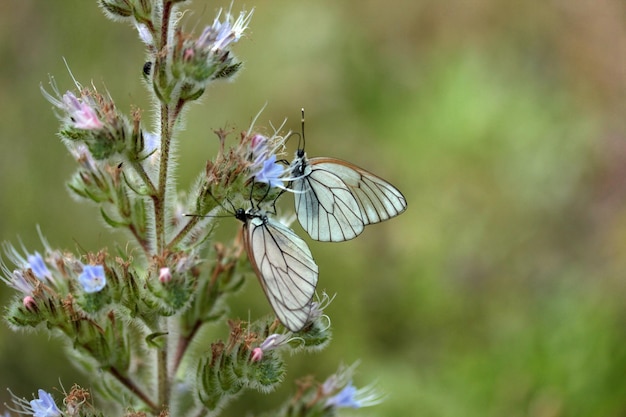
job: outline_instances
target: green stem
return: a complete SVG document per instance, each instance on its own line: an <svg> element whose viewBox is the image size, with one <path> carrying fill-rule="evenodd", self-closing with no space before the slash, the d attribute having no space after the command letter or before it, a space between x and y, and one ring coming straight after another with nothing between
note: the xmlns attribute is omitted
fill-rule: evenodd
<svg viewBox="0 0 626 417"><path fill-rule="evenodd" d="M165 346L157 351L158 359L158 399L160 406L164 409L169 408L168 393L169 395L169 380L167 368L167 349Z"/></svg>
<svg viewBox="0 0 626 417"><path fill-rule="evenodd" d="M155 220L156 250L157 255L162 255L165 249L165 213L170 144L172 137L172 123L169 104L163 101L160 106L160 117L161 151L157 190L156 195L153 196ZM167 367L168 354L166 341L157 353L158 404L164 408L169 408L170 380ZM159 44L161 53L157 55L157 60L164 60L157 67L167 67L167 62L170 56L168 41L169 28L173 4L171 0L163 0L163 9L161 19L161 31ZM167 331L167 318L162 318L160 322L162 331ZM155 71L154 77L158 76Z"/></svg>
<svg viewBox="0 0 626 417"><path fill-rule="evenodd" d="M154 415L158 415L161 409L158 405L151 401L148 397L132 380L127 377L122 375L116 368L112 367L108 370L115 379L116 379L149 407Z"/></svg>
<svg viewBox="0 0 626 417"><path fill-rule="evenodd" d="M187 235L195 226L201 218L201 216L192 216L185 226L181 229L179 233L167 244L167 249L172 249L184 239Z"/></svg>
<svg viewBox="0 0 626 417"><path fill-rule="evenodd" d="M156 188L152 182L152 181L145 170L142 164L138 161L131 161L130 164L138 175L139 175L142 180L144 184L148 189L148 195L155 195L157 192Z"/></svg>
<svg viewBox="0 0 626 417"><path fill-rule="evenodd" d="M191 330L188 335L179 337L179 340L175 358L174 361L173 374L176 374L184 356L191 342L198 332L203 323L201 320L197 320L194 324Z"/></svg>

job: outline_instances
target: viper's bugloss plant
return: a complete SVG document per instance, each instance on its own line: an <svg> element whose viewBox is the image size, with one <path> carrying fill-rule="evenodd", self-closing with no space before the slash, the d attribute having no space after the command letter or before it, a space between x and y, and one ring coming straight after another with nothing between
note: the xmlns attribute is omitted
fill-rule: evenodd
<svg viewBox="0 0 626 417"><path fill-rule="evenodd" d="M254 13L244 11L235 16L229 11L219 11L215 20L198 34L188 33L181 24L181 0L98 0L107 18L130 23L136 30L149 58L142 72L149 92L154 97L157 130L149 130L140 110L122 114L109 94L98 91L94 85L84 86L75 80L73 88L64 92L53 78L41 89L60 120L59 136L78 165L67 186L79 200L96 204L105 223L112 228L125 230L139 250L111 253L105 248L96 252L78 253L53 248L40 231L42 246L34 251L4 243L1 281L17 291L3 315L13 330L35 328L65 339L71 362L90 376L93 393L76 386L60 398L41 389L32 401L14 396L6 415L18 414L38 417L75 416L193 416L218 415L223 406L247 389L270 393L286 376L282 354L320 350L330 342L330 321L323 310L331 300L323 293L320 299L305 298L306 323L294 329L270 316L246 322L228 318L228 303L237 302L236 292L254 272L244 256L244 242L239 234L228 242L215 242L212 230L230 208L272 206L275 199L289 189L292 173L282 157L286 133L280 128L263 135L254 123L234 140L223 130L216 130L220 150L201 168L197 179L185 193L177 188L172 160L176 140L182 139L182 113L207 90L209 84L234 77L242 68L232 49L245 34ZM382 398L371 388L357 390L352 384L353 368L343 368L324 382L303 384L281 408L267 413L273 416L330 416L343 407L356 408L376 404ZM227 340L217 340L202 350L189 348L205 325L217 322L227 323L231 329ZM267 219L259 215L253 219L261 224Z"/></svg>

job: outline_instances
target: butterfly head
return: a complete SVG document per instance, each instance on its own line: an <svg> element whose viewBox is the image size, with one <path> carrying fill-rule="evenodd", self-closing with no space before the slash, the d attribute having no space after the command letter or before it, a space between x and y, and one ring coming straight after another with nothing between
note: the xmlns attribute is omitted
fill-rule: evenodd
<svg viewBox="0 0 626 417"><path fill-rule="evenodd" d="M246 212L243 208L239 208L235 210L235 218L245 223L247 218Z"/></svg>

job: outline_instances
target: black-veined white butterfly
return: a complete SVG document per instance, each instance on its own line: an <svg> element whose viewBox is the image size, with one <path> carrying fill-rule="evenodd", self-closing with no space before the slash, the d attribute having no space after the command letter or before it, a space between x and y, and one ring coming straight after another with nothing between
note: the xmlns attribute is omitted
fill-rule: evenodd
<svg viewBox="0 0 626 417"><path fill-rule="evenodd" d="M235 217L243 222L243 239L245 250L266 295L277 317L285 327L294 332L301 330L307 323L310 317L311 309L311 301L314 295L318 279L318 268L306 243L289 228L281 223L270 218L265 211L253 208L247 210L239 209L235 210Z"/></svg>
<svg viewBox="0 0 626 417"><path fill-rule="evenodd" d="M381 222L402 213L407 207L406 199L399 190L386 181L364 169L343 160L327 157L319 157L308 159L303 146L297 150L295 158L290 166L293 179L290 186L294 192L296 214L301 225L314 240L339 242L352 239L360 234L366 225ZM302 118L302 139L304 143L304 112Z"/></svg>

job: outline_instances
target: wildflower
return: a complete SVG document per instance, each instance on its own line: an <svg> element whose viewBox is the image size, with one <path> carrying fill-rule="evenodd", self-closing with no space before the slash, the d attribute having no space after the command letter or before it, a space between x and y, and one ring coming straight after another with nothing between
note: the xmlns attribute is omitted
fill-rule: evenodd
<svg viewBox="0 0 626 417"><path fill-rule="evenodd" d="M318 295L318 300L311 302L311 309L309 318L309 322L315 322L317 319L322 317L326 319L328 323L326 327L330 327L330 319L325 313L324 315L324 311L330 304L334 300L335 296L334 294L331 298L326 292L322 292L321 300Z"/></svg>
<svg viewBox="0 0 626 417"><path fill-rule="evenodd" d="M290 341L294 340L289 333L285 334L272 334L263 341L260 346L253 349L251 357L251 362L258 362L262 360L264 353L281 347L287 345Z"/></svg>
<svg viewBox="0 0 626 417"><path fill-rule="evenodd" d="M266 183L271 187L285 188L282 183L291 180L285 176L288 172L288 168L277 162L277 152L284 147L284 137L275 134L269 138L263 135L257 133L248 137L248 146L250 166L249 165L250 178L254 178L256 182Z"/></svg>
<svg viewBox="0 0 626 417"><path fill-rule="evenodd" d="M282 182L288 180L284 177L287 170L284 166L276 161L276 155L272 154L269 158L262 162L259 168L256 172L252 172L256 182L267 183L271 187L275 187L284 188Z"/></svg>
<svg viewBox="0 0 626 417"><path fill-rule="evenodd" d="M327 399L325 404L327 407L338 408L359 408L373 406L379 404L384 398L375 389L372 385L359 389L357 389L350 381L341 391Z"/></svg>
<svg viewBox="0 0 626 417"><path fill-rule="evenodd" d="M55 96L49 93L41 86L42 93L46 99L62 112L63 116L62 119L68 120L70 126L77 129L90 130L102 129L103 125L99 118L95 109L95 104L89 96L82 95L80 99L75 96L72 92L68 91L61 96L55 81L51 76L50 83L55 94ZM82 89L81 85L75 81L76 88Z"/></svg>
<svg viewBox="0 0 626 417"><path fill-rule="evenodd" d="M31 273L31 275L26 274L21 270L14 270L13 272L9 273L6 267L3 264L2 268L5 276L0 276L0 280L1 280L8 286L20 292L26 296L32 295L35 288L37 284L36 280Z"/></svg>
<svg viewBox="0 0 626 417"><path fill-rule="evenodd" d="M47 279L51 279L51 274L46 265L40 253L36 252L33 254L29 254L27 257L28 266L29 266L35 276L39 279L43 281Z"/></svg>
<svg viewBox="0 0 626 417"><path fill-rule="evenodd" d="M34 417L61 417L61 412L55 403L51 395L40 388L38 391L39 399L35 399L30 402L33 412Z"/></svg>
<svg viewBox="0 0 626 417"><path fill-rule="evenodd" d="M79 282L82 286L85 292L90 293L99 292L105 287L106 283L106 278L104 273L104 269L102 265L88 265L84 267L82 272L78 278Z"/></svg>
<svg viewBox="0 0 626 417"><path fill-rule="evenodd" d="M220 9L212 25L206 27L196 42L196 47L199 49L210 50L213 54L222 51L232 43L237 42L241 37L243 33L247 28L252 16L253 11L247 14L245 11L240 12L239 16L233 24L230 11L226 13L225 22L220 22L220 18L222 11Z"/></svg>
<svg viewBox="0 0 626 417"><path fill-rule="evenodd" d="M30 402L23 398L19 398L9 390L12 397L12 401L16 408L7 407L12 411L22 415L31 415L34 417L61 417L62 413L55 403L51 395L40 388L38 391L39 398L31 401Z"/></svg>
<svg viewBox="0 0 626 417"><path fill-rule="evenodd" d="M73 123L73 126L78 129L91 130L101 129L103 125L99 119L94 108L87 101L85 96L80 101L73 93L68 91L63 95L61 108L66 111Z"/></svg>

